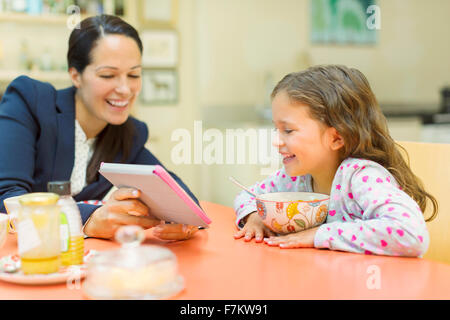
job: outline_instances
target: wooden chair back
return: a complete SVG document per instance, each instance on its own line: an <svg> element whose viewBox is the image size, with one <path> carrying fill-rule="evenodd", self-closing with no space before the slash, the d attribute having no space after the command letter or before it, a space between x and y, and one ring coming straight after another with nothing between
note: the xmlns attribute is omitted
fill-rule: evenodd
<svg viewBox="0 0 450 320"><path fill-rule="evenodd" d="M412 170L422 181L426 191L434 196L438 202L438 216L433 220L426 223L430 234L430 245L428 250L424 257L426 259L450 263L450 164L450 144L423 143L415 142L398 141L396 142L405 148L408 153L410 166ZM425 213L426 218L431 215L432 204L430 203Z"/></svg>

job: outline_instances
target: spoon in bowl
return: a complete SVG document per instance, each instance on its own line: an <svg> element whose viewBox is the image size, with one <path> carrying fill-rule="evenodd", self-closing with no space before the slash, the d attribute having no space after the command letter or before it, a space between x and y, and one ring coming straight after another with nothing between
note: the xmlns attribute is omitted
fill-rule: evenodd
<svg viewBox="0 0 450 320"><path fill-rule="evenodd" d="M231 181L242 189L244 190L256 198L257 196L256 194L252 192L247 188L240 183L233 177L230 176L229 179Z"/></svg>

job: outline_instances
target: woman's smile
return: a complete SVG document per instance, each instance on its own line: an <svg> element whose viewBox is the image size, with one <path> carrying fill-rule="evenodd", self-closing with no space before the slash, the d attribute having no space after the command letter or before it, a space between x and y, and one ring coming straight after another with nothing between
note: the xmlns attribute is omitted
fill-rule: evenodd
<svg viewBox="0 0 450 320"><path fill-rule="evenodd" d="M131 107L132 103L131 102L132 99L106 99L106 103L108 106L108 110L109 110L115 113L119 113L128 112L128 111Z"/></svg>
<svg viewBox="0 0 450 320"><path fill-rule="evenodd" d="M124 108L128 106L129 102L129 100L118 100L106 99L106 102L112 106L113 107L120 108Z"/></svg>

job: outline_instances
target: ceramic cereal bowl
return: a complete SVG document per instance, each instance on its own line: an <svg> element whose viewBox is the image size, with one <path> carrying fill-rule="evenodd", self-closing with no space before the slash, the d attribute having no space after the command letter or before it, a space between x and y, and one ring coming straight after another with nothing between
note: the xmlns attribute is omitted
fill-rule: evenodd
<svg viewBox="0 0 450 320"><path fill-rule="evenodd" d="M270 193L258 195L256 201L258 214L262 218L263 222L269 229L278 234L283 234L301 231L318 226L325 221L328 213L329 196L324 194L304 192L280 192L278 193Z"/></svg>

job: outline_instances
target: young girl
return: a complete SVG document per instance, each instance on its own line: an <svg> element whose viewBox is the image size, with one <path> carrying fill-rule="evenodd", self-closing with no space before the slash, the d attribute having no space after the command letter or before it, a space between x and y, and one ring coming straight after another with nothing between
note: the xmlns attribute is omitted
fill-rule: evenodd
<svg viewBox="0 0 450 320"><path fill-rule="evenodd" d="M276 144L283 159L284 167L273 175L249 188L256 193L301 191L328 194L330 199L326 222L320 226L303 231L282 236L277 236L265 227L256 211L255 200L244 191L235 199L236 223L240 230L235 235L236 239L244 237L247 242L254 237L257 242L262 242L264 235L266 244L285 248L312 247L370 254L410 256L422 256L428 248L429 236L423 215L429 198L433 206L433 214L427 221L432 220L437 213L437 201L425 191L422 184L409 168L389 134L385 119L365 76L357 70L343 66L328 65L312 67L302 72L288 74L275 87L272 94L272 112L274 125L279 132Z"/></svg>

